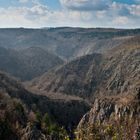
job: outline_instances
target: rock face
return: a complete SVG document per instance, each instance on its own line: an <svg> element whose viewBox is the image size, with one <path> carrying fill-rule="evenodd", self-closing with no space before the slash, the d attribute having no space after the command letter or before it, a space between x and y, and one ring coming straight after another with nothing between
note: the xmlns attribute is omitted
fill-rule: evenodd
<svg viewBox="0 0 140 140"><path fill-rule="evenodd" d="M130 140L131 139L137 140L140 138L138 134L140 131L139 132L140 122L140 103L139 96L140 92L136 88L135 94L131 94L122 96L121 95L117 96L108 96L102 97L95 99L92 109L86 114L84 115L79 124L77 130L78 131L77 135L78 139L82 139L83 140L87 137L89 140L94 139L96 140L98 138L96 137L98 134L99 139L112 139L114 138L119 139L119 138L123 140L126 139Z"/></svg>

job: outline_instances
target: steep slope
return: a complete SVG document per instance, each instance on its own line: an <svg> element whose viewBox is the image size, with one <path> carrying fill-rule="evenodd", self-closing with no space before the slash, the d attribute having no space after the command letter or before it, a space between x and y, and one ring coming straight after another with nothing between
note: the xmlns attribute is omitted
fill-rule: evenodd
<svg viewBox="0 0 140 140"><path fill-rule="evenodd" d="M129 30L129 29L125 30L121 29L114 29L94 28L86 28L88 29L82 28L73 28L61 27L63 28L58 28L38 29L26 29L22 28L16 29L0 29L0 46L4 47L15 48L25 48L34 46L35 47L40 47L44 48L50 52L51 52L65 59L70 59L87 54L90 54L94 52L104 52L111 48L115 47L123 43L126 39L131 37L133 36L140 35L140 29Z"/></svg>
<svg viewBox="0 0 140 140"><path fill-rule="evenodd" d="M77 134L77 139L81 139L86 140L86 139L93 140L112 139L131 140L129 139L138 140L140 139L140 134L139 136L140 130L140 44L139 46L140 41L139 38L134 38L125 43L122 47L115 49L111 50L110 61L111 61L113 65L117 64L116 71L112 71L112 67L109 63L106 68L110 68L112 72L111 77L108 81L108 78L106 82L106 90L104 86L103 86L100 92L106 96L99 96L95 98L92 109L86 114L84 116L81 120L78 126L76 136Z"/></svg>
<svg viewBox="0 0 140 140"><path fill-rule="evenodd" d="M63 63L63 60L62 60L58 57L52 54L51 54L46 51L42 49L37 47L33 47L16 51L16 50L9 49L3 48L1 46L0 51L0 70L5 71L17 77L22 80L30 80L35 77L39 76L45 72L46 72L50 69L59 65Z"/></svg>
<svg viewBox="0 0 140 140"><path fill-rule="evenodd" d="M31 47L26 49L20 50L18 52L18 56L20 60L26 68L21 72L24 73L24 70L25 72L25 74L24 74L22 79L30 80L34 78L35 77L39 76L51 69L60 65L63 64L63 60L58 57L57 56L50 53L41 48L35 47Z"/></svg>
<svg viewBox="0 0 140 140"><path fill-rule="evenodd" d="M138 89L137 89L132 93L128 95L122 96L105 96L101 98L101 97L96 99L91 110L86 114L84 116L81 120L78 126L76 136L77 134L77 139L87 140L85 139L92 140L112 139L131 140L131 139L135 140L139 140L140 136L139 134L140 132L140 88Z"/></svg>
<svg viewBox="0 0 140 140"><path fill-rule="evenodd" d="M104 93L106 92L106 91L111 94L113 93L115 94L127 92L131 91L137 87L139 87L140 85L140 37L136 37L126 41L125 43L120 46L116 48L115 48L108 53L107 60L105 60L109 62L104 64L106 65L103 65L103 69L101 72L101 77L105 77L105 79L102 83L101 81L101 85L105 85L103 84L106 83L105 86L102 87L105 88L100 91Z"/></svg>
<svg viewBox="0 0 140 140"><path fill-rule="evenodd" d="M86 97L90 95L91 91L90 87L89 86L90 82L88 80L90 77L89 73L90 73L92 68L94 68L95 75L98 71L98 68L95 66L99 66L101 62L102 58L102 55L100 54L92 54L94 55L90 55L84 56L68 63L61 67L53 70L48 73L45 74L40 77L35 79L31 82L29 82L29 87L33 89L36 88L40 90L41 91L51 92L62 93L70 95L75 95L83 97Z"/></svg>
<svg viewBox="0 0 140 140"><path fill-rule="evenodd" d="M82 116L83 114L89 110L89 104L83 100L79 98L67 98L67 100L64 98L59 98L59 95L57 98L53 99L50 98L45 96L37 95L34 94L28 91L15 79L8 76L7 75L7 74L0 72L0 91L2 94L6 94L12 98L18 99L22 100L20 101L25 104L29 111L30 110L31 110L35 112L39 112L43 115L46 113L48 113L50 117L54 120L61 126L63 126L68 129L73 129L73 127L75 127ZM76 115L75 113L76 111Z"/></svg>
<svg viewBox="0 0 140 140"><path fill-rule="evenodd" d="M29 85L32 89L37 89L41 91L48 92L54 92L58 93L58 92L71 95L75 95L86 98L90 97L90 100L93 95L96 95L103 94L101 95L108 94L114 95L119 94L131 91L136 87L140 85L140 37L136 37L129 39L123 44L115 48L108 53L104 55L100 54L94 54L81 57L73 61L69 62L69 63L38 78L32 81Z"/></svg>

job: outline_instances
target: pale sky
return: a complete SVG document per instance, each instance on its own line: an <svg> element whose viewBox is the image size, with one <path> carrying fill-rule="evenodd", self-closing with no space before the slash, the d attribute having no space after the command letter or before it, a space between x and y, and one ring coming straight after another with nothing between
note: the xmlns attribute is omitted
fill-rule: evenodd
<svg viewBox="0 0 140 140"><path fill-rule="evenodd" d="M140 28L140 0L0 0L0 28L11 27L26 27L30 28L51 27L70 26L75 27L102 27L125 28Z"/></svg>

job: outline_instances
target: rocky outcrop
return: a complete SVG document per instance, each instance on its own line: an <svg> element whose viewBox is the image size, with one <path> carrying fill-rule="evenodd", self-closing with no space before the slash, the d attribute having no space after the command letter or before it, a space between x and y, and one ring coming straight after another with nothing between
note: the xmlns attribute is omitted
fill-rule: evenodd
<svg viewBox="0 0 140 140"><path fill-rule="evenodd" d="M139 93L140 88L135 90L136 93L123 96L119 95L120 96L108 96L102 97L95 99L92 109L86 114L84 115L79 124L77 130L78 130L78 134L77 137L83 139L89 135L94 135L92 138L96 140L95 134L96 135L100 135L101 138L106 137L106 139L108 135L108 138L112 139L115 135L119 135L122 136L121 140L125 139L125 134L126 136L130 138L126 138L128 140L132 139L136 140L139 138L140 138L138 134L139 134L140 120L140 101L139 97L140 91ZM101 132L98 132L94 130L91 130L89 129L93 127L95 127L95 129L97 129ZM105 131L111 131L112 134L106 134ZM130 135L127 135L127 133L130 133ZM123 133L122 135L119 133ZM118 130L118 131L116 130L117 128ZM117 136L116 136L117 138L119 137ZM90 136L89 139L91 139ZM110 129L112 130L107 130ZM102 131L102 136L101 134Z"/></svg>

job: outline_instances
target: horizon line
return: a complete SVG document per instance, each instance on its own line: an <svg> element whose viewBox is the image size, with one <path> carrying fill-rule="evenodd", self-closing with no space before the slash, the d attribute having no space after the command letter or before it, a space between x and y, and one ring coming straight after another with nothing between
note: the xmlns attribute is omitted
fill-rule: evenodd
<svg viewBox="0 0 140 140"><path fill-rule="evenodd" d="M78 26L53 26L55 27L51 26L49 27L45 26L47 27L0 27L0 29L49 29L62 28L75 28L88 29L114 29L123 30L127 29L125 30L129 29L127 30L131 29L136 30L136 29L140 29L140 27L132 28L126 28L112 27L84 27L80 26L82 27Z"/></svg>

